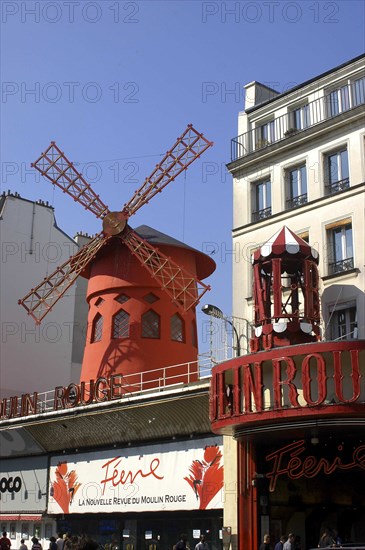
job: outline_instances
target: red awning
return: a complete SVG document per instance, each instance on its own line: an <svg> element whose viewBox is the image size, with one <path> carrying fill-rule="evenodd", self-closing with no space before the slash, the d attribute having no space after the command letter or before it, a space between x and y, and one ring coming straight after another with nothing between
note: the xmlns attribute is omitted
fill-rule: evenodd
<svg viewBox="0 0 365 550"><path fill-rule="evenodd" d="M17 520L26 521L39 521L42 519L42 515L38 514L12 514L4 515L0 514L0 521L19 521Z"/></svg>

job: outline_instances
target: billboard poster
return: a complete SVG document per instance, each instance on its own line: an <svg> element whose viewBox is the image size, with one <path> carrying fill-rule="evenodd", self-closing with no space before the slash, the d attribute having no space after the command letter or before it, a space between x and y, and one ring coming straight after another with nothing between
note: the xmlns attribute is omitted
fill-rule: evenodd
<svg viewBox="0 0 365 550"><path fill-rule="evenodd" d="M48 466L47 461L47 457L24 457L26 458L5 459L0 461L0 509L2 514L7 513L21 513L25 512L32 513L46 510L47 480Z"/></svg>
<svg viewBox="0 0 365 550"><path fill-rule="evenodd" d="M223 508L223 453L222 436L136 447L116 448L94 452L56 456L51 459L50 468L48 513L53 514L117 512L196 510Z"/></svg>

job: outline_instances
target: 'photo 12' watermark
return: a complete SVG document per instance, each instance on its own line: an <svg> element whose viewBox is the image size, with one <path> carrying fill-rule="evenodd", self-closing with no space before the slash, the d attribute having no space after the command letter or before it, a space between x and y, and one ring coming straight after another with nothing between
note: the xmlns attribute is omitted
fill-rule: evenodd
<svg viewBox="0 0 365 550"><path fill-rule="evenodd" d="M310 23L326 23L330 24L339 23L339 16L340 8L338 2L309 2L290 1L286 2L278 1L252 1L242 2L210 1L208 2L202 2L201 13L202 22L208 24L212 22L219 22L223 24L254 24L262 22L273 24L279 22L294 24L304 20Z"/></svg>
<svg viewBox="0 0 365 550"><path fill-rule="evenodd" d="M53 81L47 82L3 81L1 85L1 100L2 104L19 102L22 103L58 103L60 102L73 104L78 102L97 103L106 100L116 103L129 103L127 104L139 103L139 93L140 89L138 83L130 81L126 82L114 82L110 84L101 83L94 81L87 82L67 81L59 82Z"/></svg>
<svg viewBox="0 0 365 550"><path fill-rule="evenodd" d="M120 24L135 24L140 22L140 3L132 1L122 1L118 0L110 1L76 1L72 0L56 1L33 1L5 0L0 3L1 13L1 20L3 24L11 23L13 22L27 24L42 23L51 24L64 23L66 22L71 24L83 22L90 24L95 24L105 21Z"/></svg>
<svg viewBox="0 0 365 550"><path fill-rule="evenodd" d="M95 184L102 181L108 182L110 184L140 184L140 165L136 161L130 160L119 160L117 159L113 161L99 162L73 163L78 172L82 174L86 181L90 184ZM40 183L42 180L41 174L35 169L25 162L3 161L1 164L1 175L3 185L11 185L15 176L18 182L30 184L31 183Z"/></svg>

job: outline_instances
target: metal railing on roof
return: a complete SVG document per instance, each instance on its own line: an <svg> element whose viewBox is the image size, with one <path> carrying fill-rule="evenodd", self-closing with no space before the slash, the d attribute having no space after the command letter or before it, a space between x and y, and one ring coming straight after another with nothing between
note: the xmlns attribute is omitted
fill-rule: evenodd
<svg viewBox="0 0 365 550"><path fill-rule="evenodd" d="M106 390L105 386L95 391L94 381L85 384L83 390L84 397L80 401L80 384L71 384L67 387L60 387L49 391L37 393L35 411L28 410L27 414L22 413L22 407L23 396L4 398L0 401L0 425L2 420L14 419L26 417L28 418L56 411L59 412L73 408L80 405L84 406L109 403L113 400L157 392L167 389L181 388L192 383L204 382L210 379L213 365L211 358L206 358L196 361L172 365L139 373L120 375L120 382L115 385L112 399L97 399L96 392L103 394ZM34 394L29 394L29 400L34 399ZM64 407L60 404L64 398L66 403ZM88 403L91 392L93 396ZM105 384L109 383L106 377Z"/></svg>
<svg viewBox="0 0 365 550"><path fill-rule="evenodd" d="M329 119L333 119L345 112L365 103L365 78L351 83L348 89L348 95L340 103L338 97L333 92L315 100L307 103L298 107L293 106L294 110L289 111L285 114L269 121L264 124L257 122L256 127L251 130L236 137L231 140L231 162L255 152L266 148L273 144L298 134L305 130ZM306 111L296 116L301 109ZM340 93L342 89L348 87L346 86L337 91Z"/></svg>

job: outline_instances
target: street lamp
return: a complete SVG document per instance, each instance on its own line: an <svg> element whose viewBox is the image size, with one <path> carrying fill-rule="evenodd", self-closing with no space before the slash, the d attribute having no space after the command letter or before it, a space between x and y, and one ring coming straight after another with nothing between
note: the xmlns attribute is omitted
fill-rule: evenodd
<svg viewBox="0 0 365 550"><path fill-rule="evenodd" d="M231 326L234 332L236 339L236 348L237 356L240 356L241 354L240 336L238 334L237 330L232 321L229 320L217 306L210 304L205 304L201 309L202 312L209 316L221 319L223 320Z"/></svg>

